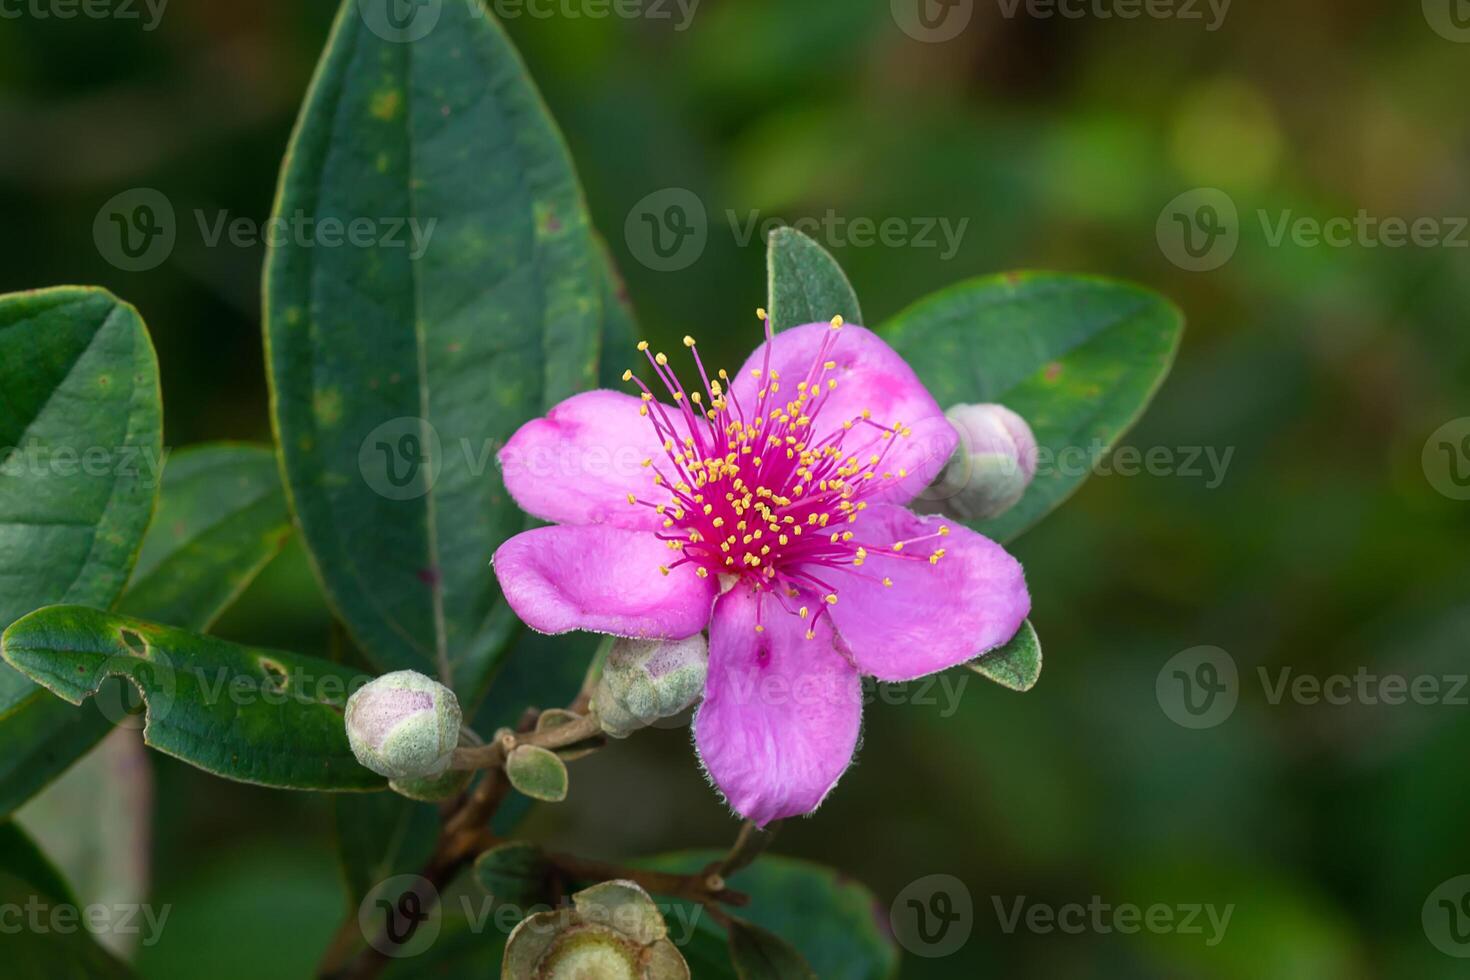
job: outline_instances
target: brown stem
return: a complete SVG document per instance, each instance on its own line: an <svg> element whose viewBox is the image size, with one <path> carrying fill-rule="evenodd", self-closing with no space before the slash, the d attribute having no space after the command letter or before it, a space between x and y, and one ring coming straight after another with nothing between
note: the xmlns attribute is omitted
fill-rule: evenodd
<svg viewBox="0 0 1470 980"><path fill-rule="evenodd" d="M501 842L487 827L511 788L502 766L512 749L527 744L555 750L600 735L600 727L593 715L583 715L574 721L536 733L537 712L527 712L518 732L503 731L487 745L461 748L455 752L455 768L486 769L485 776L442 825L435 852L419 875L430 887L416 885L421 907L430 910L438 897L478 855ZM719 905L744 906L749 897L726 888L705 871L687 876L631 868L565 855L548 855L549 861L567 878L595 881L622 879L634 881L646 890L700 904L714 920L726 926L731 918ZM388 958L379 948L389 948L386 930L349 960L356 943L353 933L358 927L357 917L352 915L340 930L320 968L320 976L332 980L373 980L387 964Z"/></svg>

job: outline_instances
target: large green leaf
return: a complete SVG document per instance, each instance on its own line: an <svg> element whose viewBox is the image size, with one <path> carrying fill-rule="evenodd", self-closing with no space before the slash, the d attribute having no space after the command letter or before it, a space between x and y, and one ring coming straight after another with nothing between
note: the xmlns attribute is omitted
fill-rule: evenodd
<svg viewBox="0 0 1470 980"><path fill-rule="evenodd" d="M436 807L390 793L344 794L334 797L334 821L338 855L353 912L375 886L390 877L418 872L432 856L440 823Z"/></svg>
<svg viewBox="0 0 1470 980"><path fill-rule="evenodd" d="M518 56L492 16L476 3L444 3L432 31L408 44L385 28L388 0L344 0L285 162L276 213L285 221L300 213L315 222L369 220L385 231L403 220L417 222L422 248L277 241L267 261L266 334L275 426L293 508L329 600L360 646L379 667L435 671L462 694L476 691L516 627L487 562L497 545L526 525L494 469L494 450L523 423L596 380L604 274L569 154Z"/></svg>
<svg viewBox="0 0 1470 980"><path fill-rule="evenodd" d="M170 455L164 474L158 513L142 546L132 580L117 609L152 621L205 631L282 548L292 533L274 453L267 447L239 445L209 445L186 449Z"/></svg>
<svg viewBox="0 0 1470 980"><path fill-rule="evenodd" d="M145 538L132 581L118 606L132 616L204 632L277 552L290 530L274 455L264 447L219 445L191 448L169 455L158 510ZM113 721L91 706L75 707L37 687L0 722L0 815L8 814L78 759L111 729Z"/></svg>
<svg viewBox="0 0 1470 980"><path fill-rule="evenodd" d="M154 505L162 456L161 407L156 358L138 311L97 288L64 287L0 296L0 629L40 606L60 601L109 607L127 582ZM0 663L0 718L18 707L35 689L28 681Z"/></svg>
<svg viewBox="0 0 1470 980"><path fill-rule="evenodd" d="M791 227L781 227L772 232L768 245L768 300L773 329L777 331L804 324L829 321L839 315L849 322L863 324L861 310L851 284L837 262L820 244Z"/></svg>
<svg viewBox="0 0 1470 980"><path fill-rule="evenodd" d="M1008 540L1035 523L1074 492L1088 476L1093 453L1107 451L1138 419L1166 376L1180 341L1183 323L1179 310L1163 298L1138 287L1108 280L1041 273L1021 273L971 280L932 295L904 311L882 329L886 339L910 363L940 404L1000 402L1021 414L1032 427L1042 452L1042 466L1021 502L999 518L973 525L996 540Z"/></svg>
<svg viewBox="0 0 1470 980"><path fill-rule="evenodd" d="M293 653L246 647L183 630L77 606L54 606L17 620L3 635L3 654L9 663L71 704L82 704L108 676L122 676L137 687L146 706L145 742L150 746L214 774L231 779L282 788L314 790L369 790L383 788L384 781L357 763L346 738L343 716L347 696L366 678L341 665Z"/></svg>
<svg viewBox="0 0 1470 980"><path fill-rule="evenodd" d="M739 910L740 917L791 942L821 980L877 980L894 976L898 962L896 947L880 927L876 901L866 888L830 869L802 860L767 854L729 878L729 887L749 894L751 904ZM650 868L681 873L694 873L725 856L717 851L691 851L664 855L642 863ZM698 916L696 930L702 940L722 935L723 930L706 916ZM718 970L707 969L696 976L722 977ZM705 961L713 958L703 953L689 958ZM703 941L690 947L708 945Z"/></svg>
<svg viewBox="0 0 1470 980"><path fill-rule="evenodd" d="M102 949L81 924L83 912L60 875L25 833L11 823L0 824L0 907L20 910L20 917L10 916L1 948L7 980L52 980L59 977L104 980L134 976L126 966ZM64 907L71 909L69 929L50 928L30 929L26 909L39 905L47 923Z"/></svg>

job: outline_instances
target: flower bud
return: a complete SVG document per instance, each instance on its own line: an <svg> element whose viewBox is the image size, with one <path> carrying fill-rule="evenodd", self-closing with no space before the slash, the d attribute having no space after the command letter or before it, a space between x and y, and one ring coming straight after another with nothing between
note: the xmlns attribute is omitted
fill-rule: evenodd
<svg viewBox="0 0 1470 980"><path fill-rule="evenodd" d="M446 772L458 743L463 716L454 692L432 679L413 671L397 671L377 678L351 695L346 708L346 728L351 747L359 762L374 772L394 780L422 779Z"/></svg>
<svg viewBox="0 0 1470 980"><path fill-rule="evenodd" d="M708 662L708 645L703 635L697 634L686 639L670 641L617 640L608 655L592 701L603 731L616 738L625 738L640 729L680 714L696 702L703 694Z"/></svg>
<svg viewBox="0 0 1470 980"><path fill-rule="evenodd" d="M960 443L941 479L941 489L955 515L968 520L986 520L1000 516L1019 501L1035 476L1039 449L1029 425L1015 412L999 404L961 405L952 406L945 414L958 433Z"/></svg>

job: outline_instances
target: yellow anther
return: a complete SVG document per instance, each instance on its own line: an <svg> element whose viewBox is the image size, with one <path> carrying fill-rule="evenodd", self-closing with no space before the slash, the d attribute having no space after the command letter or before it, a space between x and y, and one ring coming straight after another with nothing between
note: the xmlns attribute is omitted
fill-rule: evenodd
<svg viewBox="0 0 1470 980"><path fill-rule="evenodd" d="M769 318L766 311L764 308L758 308L756 312L757 318L763 321Z"/></svg>
<svg viewBox="0 0 1470 980"><path fill-rule="evenodd" d="M838 596L834 593L824 597L825 602L830 605L834 605L838 602Z"/></svg>
<svg viewBox="0 0 1470 980"><path fill-rule="evenodd" d="M637 346L637 349L641 352L647 351L649 347L649 343L646 341L640 341Z"/></svg>
<svg viewBox="0 0 1470 980"><path fill-rule="evenodd" d="M706 567L701 566L696 569L696 575L701 578L708 578L708 571Z"/></svg>
<svg viewBox="0 0 1470 980"><path fill-rule="evenodd" d="M834 317L831 322L832 329L839 329L844 325L844 321L843 317L839 315Z"/></svg>
<svg viewBox="0 0 1470 980"><path fill-rule="evenodd" d="M805 619L809 614L809 610L807 606L802 606L799 610L799 617Z"/></svg>
<svg viewBox="0 0 1470 980"><path fill-rule="evenodd" d="M632 493L628 493L627 498L629 503L636 505L637 501L636 496Z"/></svg>
<svg viewBox="0 0 1470 980"><path fill-rule="evenodd" d="M941 525L938 530L938 534L941 536L948 536L950 532L950 528L946 525Z"/></svg>
<svg viewBox="0 0 1470 980"><path fill-rule="evenodd" d="M665 366L668 362L666 355L662 352L656 353L655 360L659 366Z"/></svg>
<svg viewBox="0 0 1470 980"><path fill-rule="evenodd" d="M669 567L660 565L659 568L660 572L665 576L669 575L671 571Z"/></svg>
<svg viewBox="0 0 1470 980"><path fill-rule="evenodd" d="M693 348L696 343L693 337L686 335L683 339L684 345L689 348Z"/></svg>
<svg viewBox="0 0 1470 980"><path fill-rule="evenodd" d="M882 584L886 587L892 587L893 583L891 578L885 577Z"/></svg>
<svg viewBox="0 0 1470 980"><path fill-rule="evenodd" d="M631 381L633 377L633 372L629 369L624 372L621 379L625 382Z"/></svg>

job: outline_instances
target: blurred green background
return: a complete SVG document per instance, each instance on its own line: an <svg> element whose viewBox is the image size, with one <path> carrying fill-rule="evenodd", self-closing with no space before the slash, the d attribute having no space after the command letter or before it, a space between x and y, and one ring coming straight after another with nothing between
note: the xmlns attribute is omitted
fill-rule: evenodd
<svg viewBox="0 0 1470 980"><path fill-rule="evenodd" d="M750 216L968 221L958 249L829 243L853 280L871 324L955 280L1003 269L1041 268L1130 278L1173 298L1189 318L1178 367L1129 444L1234 451L1223 483L1186 475L1093 478L1070 503L1012 546L1026 564L1048 663L1039 688L1023 697L970 678L956 704L872 704L858 763L815 817L785 827L776 849L833 864L873 887L884 908L912 880L943 871L960 877L974 902L973 935L953 957L904 959L903 977L1326 978L1463 976L1466 968L1427 940L1420 910L1439 883L1470 871L1470 713L1464 705L1273 704L1257 673L1455 675L1470 673L1470 505L1437 492L1420 459L1432 432L1470 409L1470 232L1455 247L1274 244L1259 216L1447 218L1470 215L1470 47L1435 29L1418 3L1324 0L1236 3L1216 31L1205 20L1005 17L1000 0L976 0L966 30L942 44L910 37L885 0L703 0L683 31L674 19L515 18L506 22L563 129L650 340L698 335L706 360L735 368L757 338L753 309L764 302L764 247L737 234ZM144 311L161 357L169 444L269 437L257 296L263 250L207 245L192 214L266 218L281 154L336 6L328 0L174 0L159 21L0 19L0 292L63 283L103 284ZM174 906L163 940L136 960L145 978L305 976L345 912L325 799L222 783L158 755L152 902ZM575 768L570 802L534 814L527 832L584 853L615 857L727 842L737 827L699 775L684 731L652 731ZM1234 903L1231 926L1216 947L1192 935L1005 932L995 908L1034 903ZM302 554L280 558L220 628L227 637L322 653L330 626ZM135 186L161 189L179 212L179 244L162 267L122 273L97 252L92 220L109 197ZM1225 648L1241 669L1240 706L1224 725L1196 732L1170 722L1154 692L1161 667L1198 644ZM1240 209L1239 250L1218 270L1189 273L1171 262L1155 231L1168 202L1198 186L1223 189ZM634 204L667 187L693 190L709 215L708 245L686 269L664 273L642 265L624 230Z"/></svg>

